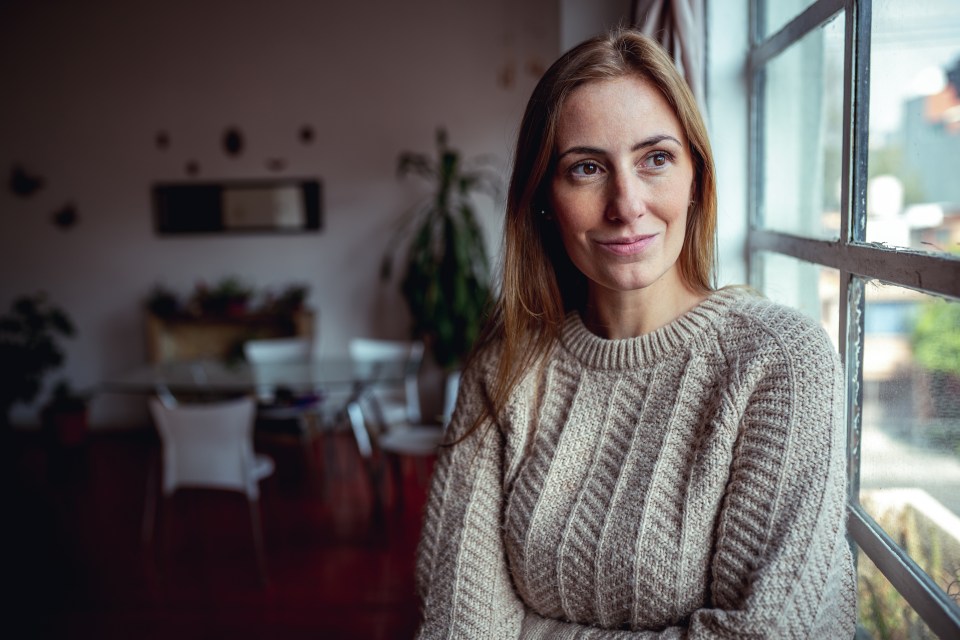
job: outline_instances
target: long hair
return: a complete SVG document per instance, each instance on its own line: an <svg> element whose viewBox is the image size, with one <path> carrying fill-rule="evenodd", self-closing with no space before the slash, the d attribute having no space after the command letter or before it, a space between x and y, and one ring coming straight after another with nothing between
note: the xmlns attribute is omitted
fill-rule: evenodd
<svg viewBox="0 0 960 640"><path fill-rule="evenodd" d="M478 419L473 428L489 415L498 415L523 373L543 359L557 341L567 311L582 308L586 298L587 280L569 259L554 224L542 214L547 207L550 184L556 161L555 138L562 106L573 90L590 82L631 76L643 79L661 92L674 111L687 140L694 167L693 204L688 215L682 248L677 262L681 279L692 291L702 294L714 290L716 207L716 186L712 154L705 125L691 91L671 60L659 44L635 30L623 29L589 39L561 56L540 79L526 107L518 137L506 209L504 257L499 298L474 353L499 342L500 358L485 414Z"/></svg>

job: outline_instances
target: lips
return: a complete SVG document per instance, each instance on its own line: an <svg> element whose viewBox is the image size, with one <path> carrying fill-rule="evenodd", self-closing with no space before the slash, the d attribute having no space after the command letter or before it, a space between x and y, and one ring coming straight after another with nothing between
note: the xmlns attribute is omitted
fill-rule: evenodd
<svg viewBox="0 0 960 640"><path fill-rule="evenodd" d="M638 254L648 247L654 240L658 234L646 234L612 239L608 240L597 241L598 245L605 250L616 255L627 256Z"/></svg>

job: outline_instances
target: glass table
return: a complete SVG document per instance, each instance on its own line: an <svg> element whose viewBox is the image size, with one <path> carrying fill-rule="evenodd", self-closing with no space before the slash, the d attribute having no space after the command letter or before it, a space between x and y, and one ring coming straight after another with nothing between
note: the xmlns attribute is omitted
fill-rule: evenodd
<svg viewBox="0 0 960 640"><path fill-rule="evenodd" d="M251 394L262 400L268 401L286 394L291 397L311 395L322 398L335 394L343 398L344 409L356 405L361 396L376 386L402 384L409 373L407 362L395 361L371 362L356 362L348 358L326 358L307 362L258 364L254 366L244 362L230 363L219 360L176 361L148 364L105 377L100 383L100 391L107 393L122 393L154 395L195 400L212 399L241 394ZM373 454L369 436L362 422L351 414L349 421L361 453L365 458Z"/></svg>
<svg viewBox="0 0 960 640"><path fill-rule="evenodd" d="M278 390L285 389L295 393L306 393L350 390L354 393L378 384L400 384L407 373L405 363L393 361L357 363L348 358L335 359L322 359L304 363L275 363L252 366L245 362L229 363L219 360L180 361L149 364L108 376L101 382L101 390L112 393L151 393L166 392L187 394L195 396L240 393L252 393L260 397L272 397Z"/></svg>

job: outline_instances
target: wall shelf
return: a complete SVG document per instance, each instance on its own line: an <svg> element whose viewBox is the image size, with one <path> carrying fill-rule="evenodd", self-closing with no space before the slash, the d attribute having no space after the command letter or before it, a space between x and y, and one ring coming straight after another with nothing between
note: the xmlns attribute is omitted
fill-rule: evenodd
<svg viewBox="0 0 960 640"><path fill-rule="evenodd" d="M315 313L311 310L306 309L287 314L263 314L257 313L215 316L197 316L181 315L162 318L148 312L146 319L147 358L152 363L209 358L228 358L240 355L243 342L252 339L283 337L313 337Z"/></svg>

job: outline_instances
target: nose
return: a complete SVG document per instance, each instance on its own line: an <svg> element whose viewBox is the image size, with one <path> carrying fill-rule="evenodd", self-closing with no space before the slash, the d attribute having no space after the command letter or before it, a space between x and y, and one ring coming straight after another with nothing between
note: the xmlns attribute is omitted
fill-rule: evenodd
<svg viewBox="0 0 960 640"><path fill-rule="evenodd" d="M610 221L622 223L630 223L646 212L646 199L647 195L642 180L632 171L617 171L607 183L608 189L605 215Z"/></svg>

